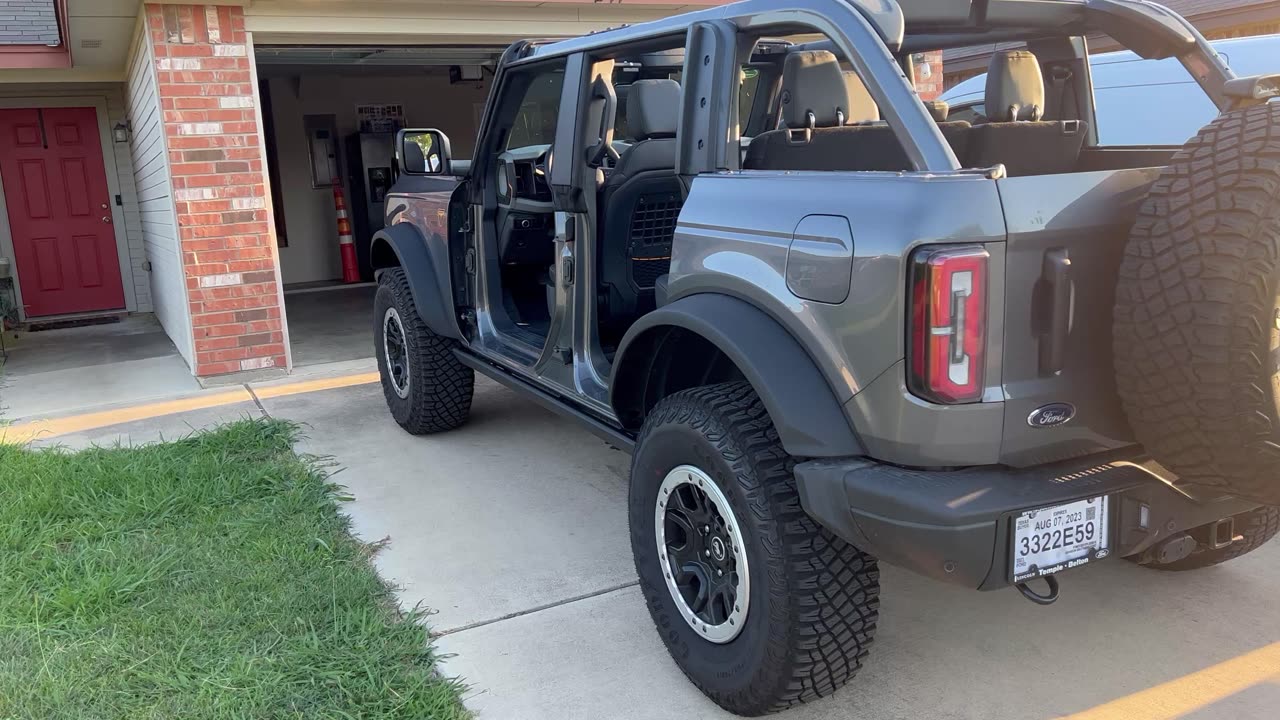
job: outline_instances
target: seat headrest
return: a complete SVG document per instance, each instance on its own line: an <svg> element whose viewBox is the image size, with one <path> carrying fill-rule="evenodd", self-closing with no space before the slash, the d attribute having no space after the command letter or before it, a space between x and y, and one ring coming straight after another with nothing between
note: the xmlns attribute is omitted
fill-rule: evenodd
<svg viewBox="0 0 1280 720"><path fill-rule="evenodd" d="M835 56L827 51L802 51L787 55L783 68L781 87L780 113L782 122L788 128L797 129L809 127L836 127L842 124L848 113L849 101L844 77Z"/></svg>
<svg viewBox="0 0 1280 720"><path fill-rule="evenodd" d="M880 120L880 112L877 104L872 98L869 91L856 72L846 70L843 74L845 83L848 102L848 107L845 112L845 124L851 124L876 121Z"/></svg>
<svg viewBox="0 0 1280 720"><path fill-rule="evenodd" d="M949 103L941 100L933 100L931 101L924 101L924 106L931 116L936 122L945 122L949 114Z"/></svg>
<svg viewBox="0 0 1280 720"><path fill-rule="evenodd" d="M994 122L1038 120L1042 117L1045 99L1044 81L1039 63L1035 55L1027 50L1003 50L995 53L990 62L986 84L985 96L986 116Z"/></svg>
<svg viewBox="0 0 1280 720"><path fill-rule="evenodd" d="M658 138L675 138L677 133L681 99L681 87L677 81L669 79L647 79L637 81L630 85L627 96L627 121L629 130L637 141Z"/></svg>

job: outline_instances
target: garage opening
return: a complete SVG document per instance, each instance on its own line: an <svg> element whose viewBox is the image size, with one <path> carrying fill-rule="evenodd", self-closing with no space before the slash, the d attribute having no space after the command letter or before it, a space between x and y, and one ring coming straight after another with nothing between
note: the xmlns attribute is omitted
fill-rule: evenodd
<svg viewBox="0 0 1280 720"><path fill-rule="evenodd" d="M295 367L370 358L373 353L371 313L375 288L369 260L370 239L383 223L385 195L396 180L394 133L403 128L438 128L450 137L454 157L469 159L498 58L505 46L353 47L290 45L257 45L255 49L282 278ZM339 241L335 189L342 192L356 250L359 280L344 281Z"/></svg>

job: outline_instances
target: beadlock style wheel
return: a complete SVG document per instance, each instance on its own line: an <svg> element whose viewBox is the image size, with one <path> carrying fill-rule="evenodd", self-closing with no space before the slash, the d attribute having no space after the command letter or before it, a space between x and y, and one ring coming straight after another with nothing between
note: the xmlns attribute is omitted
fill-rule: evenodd
<svg viewBox="0 0 1280 720"><path fill-rule="evenodd" d="M877 561L833 535L806 514L798 497L792 459L785 451L760 398L748 383L739 381L686 389L662 398L647 415L635 445L628 494L628 523L639 586L658 634L677 666L701 691L722 708L745 717L769 714L834 692L857 673L873 641L880 604Z"/></svg>
<svg viewBox="0 0 1280 720"><path fill-rule="evenodd" d="M474 372L457 358L455 352L459 346L456 340L435 334L418 314L407 274L402 267L385 269L379 275L372 320L374 327L373 343L384 397L394 420L409 433L419 435L448 431L461 426L468 419L474 388Z"/></svg>
<svg viewBox="0 0 1280 720"><path fill-rule="evenodd" d="M667 586L683 618L698 635L711 642L719 644L730 642L742 631L749 606L750 577L748 562L743 546L743 534L725 496L709 475L692 465L680 465L668 473L659 489L655 511L655 536Z"/></svg>
<svg viewBox="0 0 1280 720"><path fill-rule="evenodd" d="M383 347L388 369L388 379L394 392L401 398L408 398L410 386L409 362L404 329L398 312L395 307L389 307L383 317Z"/></svg>

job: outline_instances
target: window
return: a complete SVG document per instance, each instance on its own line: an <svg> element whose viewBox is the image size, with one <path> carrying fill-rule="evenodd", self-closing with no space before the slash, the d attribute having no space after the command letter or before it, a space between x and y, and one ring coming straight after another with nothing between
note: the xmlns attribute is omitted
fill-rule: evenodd
<svg viewBox="0 0 1280 720"><path fill-rule="evenodd" d="M541 145L551 145L554 141L564 79L564 67L558 67L540 73L533 79L526 91L508 138L506 149L510 150Z"/></svg>
<svg viewBox="0 0 1280 720"><path fill-rule="evenodd" d="M974 124L985 121L985 105L981 102L963 104L950 108L947 117L947 121L962 121Z"/></svg>
<svg viewBox="0 0 1280 720"><path fill-rule="evenodd" d="M1101 55L1091 58L1096 119L1099 145L1119 146L1182 145L1218 113L1208 97L1177 59L1143 60L1127 52Z"/></svg>

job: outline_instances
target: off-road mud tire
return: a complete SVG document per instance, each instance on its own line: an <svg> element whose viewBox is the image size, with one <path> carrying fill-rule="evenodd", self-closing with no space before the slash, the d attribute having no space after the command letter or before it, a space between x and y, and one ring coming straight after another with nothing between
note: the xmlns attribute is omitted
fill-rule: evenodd
<svg viewBox="0 0 1280 720"><path fill-rule="evenodd" d="M1194 494L1204 496L1231 495L1280 506L1280 386L1276 377L1280 340L1280 105L1275 102L1222 114L1177 152L1150 190L1130 234L1119 273L1113 332L1117 387L1136 438Z"/></svg>
<svg viewBox="0 0 1280 720"><path fill-rule="evenodd" d="M465 423L469 416L474 391L474 371L460 362L454 354L457 341L433 333L422 320L416 309L405 271L400 268L390 268L380 275L374 303L375 349L384 396L392 415L398 424L411 434L420 435L437 433L455 429ZM395 308L403 328L408 362L408 396L402 397L391 380L384 344L384 321L389 308Z"/></svg>
<svg viewBox="0 0 1280 720"><path fill-rule="evenodd" d="M754 716L775 712L835 692L858 672L871 644L878 619L879 575L876 560L820 527L801 507L792 470L795 462L783 449L761 400L746 382L734 382L685 390L661 400L646 419L633 458L629 504L630 536L641 589L658 632L676 663L691 681L720 706L739 715ZM741 527L750 573L749 608L740 634L725 644L716 644L698 635L680 613L664 578L664 568L656 548L655 502L665 475L680 465L694 465L704 471L722 491Z"/></svg>

